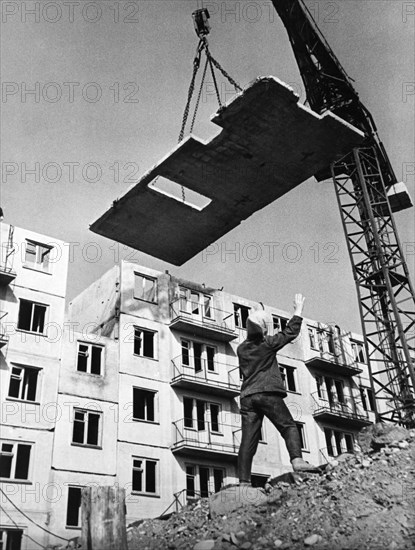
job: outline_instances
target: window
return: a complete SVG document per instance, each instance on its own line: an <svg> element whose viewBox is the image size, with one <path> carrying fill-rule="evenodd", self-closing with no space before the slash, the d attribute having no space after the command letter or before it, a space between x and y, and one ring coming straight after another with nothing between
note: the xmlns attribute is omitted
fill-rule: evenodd
<svg viewBox="0 0 415 550"><path fill-rule="evenodd" d="M330 331L323 333L325 334L325 338L326 340L329 353L334 354L336 353L335 342L334 335L332 331Z"/></svg>
<svg viewBox="0 0 415 550"><path fill-rule="evenodd" d="M40 244L33 241L26 241L25 258L25 263L28 265L47 272L49 269L50 258L50 254L52 247Z"/></svg>
<svg viewBox="0 0 415 550"><path fill-rule="evenodd" d="M194 466L186 466L186 486L187 498L191 498L196 496L196 467Z"/></svg>
<svg viewBox="0 0 415 550"><path fill-rule="evenodd" d="M220 406L216 404L209 404L210 413L211 421L211 430L215 432L219 432L220 431L219 426L219 422Z"/></svg>
<svg viewBox="0 0 415 550"><path fill-rule="evenodd" d="M183 397L184 426L187 428L197 429L198 431L202 431L206 429L206 425L210 426L210 431L220 433L220 414L221 408L219 404L211 403L187 397Z"/></svg>
<svg viewBox="0 0 415 550"><path fill-rule="evenodd" d="M101 421L102 413L98 412L79 409L74 409L74 421L72 441L73 444L96 447L100 446L101 432Z"/></svg>
<svg viewBox="0 0 415 550"><path fill-rule="evenodd" d="M347 408L349 411L354 409L354 399L348 394L347 399L344 391L345 385L343 380L338 380L328 377L316 376L317 394L319 398L328 402L329 408L336 408L341 405L342 409Z"/></svg>
<svg viewBox="0 0 415 550"><path fill-rule="evenodd" d="M223 484L227 472L224 469L210 466L200 465L186 465L186 488L187 498L193 498L199 496L203 498L209 497L213 493L219 492Z"/></svg>
<svg viewBox="0 0 415 550"><path fill-rule="evenodd" d="M158 461L136 457L133 457L132 482L132 491L141 493L156 494L157 492L157 484L156 480L157 466Z"/></svg>
<svg viewBox="0 0 415 550"><path fill-rule="evenodd" d="M212 320L213 317L212 296L202 294L196 291L184 287L180 287L179 294L180 292L180 310L193 316L202 316Z"/></svg>
<svg viewBox="0 0 415 550"><path fill-rule="evenodd" d="M12 366L8 393L8 397L22 400L36 402L38 382L40 369L23 366Z"/></svg>
<svg viewBox="0 0 415 550"><path fill-rule="evenodd" d="M151 422L155 422L155 404L156 392L134 387L133 390L133 420L143 420Z"/></svg>
<svg viewBox="0 0 415 550"><path fill-rule="evenodd" d="M139 274L135 272L134 287L134 298L154 303L156 302L156 291L157 287L156 283L156 279Z"/></svg>
<svg viewBox="0 0 415 550"><path fill-rule="evenodd" d="M150 358L155 358L155 351L154 347L155 335L157 333L136 327L134 327L134 354L140 356Z"/></svg>
<svg viewBox="0 0 415 550"><path fill-rule="evenodd" d="M203 313L204 317L211 318L212 318L212 297L204 294L203 299Z"/></svg>
<svg viewBox="0 0 415 550"><path fill-rule="evenodd" d="M196 373L204 371L215 372L215 360L217 349L213 346L187 340L181 340L182 354L182 366L189 367L193 367L195 372Z"/></svg>
<svg viewBox="0 0 415 550"><path fill-rule="evenodd" d="M360 389L360 393L363 409L366 411L375 411L375 403L374 396L373 392L371 388L361 386Z"/></svg>
<svg viewBox="0 0 415 550"><path fill-rule="evenodd" d="M21 299L20 303L17 329L35 332L40 334L44 333L46 313L48 306L23 299Z"/></svg>
<svg viewBox="0 0 415 550"><path fill-rule="evenodd" d="M334 335L331 331L321 330L317 331L318 343L318 348L322 353L327 352L333 354L336 352L335 346Z"/></svg>
<svg viewBox="0 0 415 550"><path fill-rule="evenodd" d="M316 379L317 393L317 394L320 399L325 399L326 397L323 384L324 384L324 378L321 376L316 376L315 379Z"/></svg>
<svg viewBox="0 0 415 550"><path fill-rule="evenodd" d="M97 375L101 375L102 354L104 347L95 345L88 343L78 342L77 365L77 371Z"/></svg>
<svg viewBox="0 0 415 550"><path fill-rule="evenodd" d="M31 453L32 444L12 442L6 441L8 442L1 442L0 459L0 478L16 481L24 481L28 480L29 476L30 455Z"/></svg>
<svg viewBox="0 0 415 550"><path fill-rule="evenodd" d="M194 368L196 373L201 371L203 370L202 363L202 348L203 350L202 344L201 344L197 342L193 342L194 363Z"/></svg>
<svg viewBox="0 0 415 550"><path fill-rule="evenodd" d="M206 353L206 358L207 370L211 372L215 372L215 359L216 349L215 347L206 345L205 347Z"/></svg>
<svg viewBox="0 0 415 550"><path fill-rule="evenodd" d="M345 452L354 453L354 438L352 434L342 432L328 428L324 428L324 431L328 455L332 457L337 456Z"/></svg>
<svg viewBox="0 0 415 550"><path fill-rule="evenodd" d="M299 433L301 444L301 449L303 450L307 450L307 443L305 431L305 426L303 423L297 422L296 421L296 425Z"/></svg>
<svg viewBox="0 0 415 550"><path fill-rule="evenodd" d="M341 380L336 380L329 377L317 377L317 381L318 391L320 392L319 397L322 396L321 398L329 401L330 406L335 405L339 403L345 403L344 388L344 382ZM323 384L323 379L324 381L324 387Z"/></svg>
<svg viewBox="0 0 415 550"><path fill-rule="evenodd" d="M286 390L295 392L297 391L296 387L295 378L295 368L288 366L280 366L280 370L283 382L286 389Z"/></svg>
<svg viewBox="0 0 415 550"><path fill-rule="evenodd" d="M66 513L66 527L81 527L81 509L82 487L78 486L69 486L68 489L67 512Z"/></svg>
<svg viewBox="0 0 415 550"><path fill-rule="evenodd" d="M308 332L310 345L311 349L315 350L319 350L317 343L317 340L316 331L314 328L310 327L308 327Z"/></svg>
<svg viewBox="0 0 415 550"><path fill-rule="evenodd" d="M363 343L355 341L351 341L351 344L353 356L354 360L359 363L366 363L366 358L365 349Z"/></svg>
<svg viewBox="0 0 415 550"><path fill-rule="evenodd" d="M337 403L335 402L343 403L345 402L344 393L344 385L343 381L339 380L334 380L330 382L329 393L329 401L332 403Z"/></svg>
<svg viewBox="0 0 415 550"><path fill-rule="evenodd" d="M190 342L186 340L182 340L181 342L182 352L182 365L185 366L190 366L190 352L191 344Z"/></svg>
<svg viewBox="0 0 415 550"><path fill-rule="evenodd" d="M184 287L180 287L180 307L181 311L192 314L197 316L200 315L201 310L200 303L200 295L198 292L188 289Z"/></svg>
<svg viewBox="0 0 415 550"><path fill-rule="evenodd" d="M286 327L289 319L278 316L272 316L273 322L273 328L274 332L279 332L283 331Z"/></svg>
<svg viewBox="0 0 415 550"><path fill-rule="evenodd" d="M337 353L336 352L334 333L330 330L325 330L317 329L313 327L308 327L308 332L310 345L311 349L318 351L322 353L327 352L333 354Z"/></svg>
<svg viewBox="0 0 415 550"><path fill-rule="evenodd" d="M0 529L0 550L21 550L21 546L23 533L23 530L15 529Z"/></svg>
<svg viewBox="0 0 415 550"><path fill-rule="evenodd" d="M249 317L250 308L238 304L234 304L234 314L235 326L237 327L246 329L248 315Z"/></svg>

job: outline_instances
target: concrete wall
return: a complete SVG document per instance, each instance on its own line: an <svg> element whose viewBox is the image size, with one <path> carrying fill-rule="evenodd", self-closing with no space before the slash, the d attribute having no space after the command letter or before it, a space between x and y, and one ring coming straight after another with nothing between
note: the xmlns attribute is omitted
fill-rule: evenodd
<svg viewBox="0 0 415 550"><path fill-rule="evenodd" d="M104 395L120 407L116 429L110 426L110 439L116 438L116 482L128 489L127 510L128 521L159 515L173 502L173 494L186 488L186 465L194 465L226 468L225 483L236 482L236 457L195 451L175 452L176 433L173 422L183 418L183 400L184 396L219 404L221 408L222 435L211 434L211 442L231 445L238 442L237 434L240 427L239 399L216 394L214 387L215 381L227 381L229 369L237 366L236 348L246 337L246 329L235 328L236 339L228 343L219 341L214 337L192 335L170 326L170 321L176 315L169 305L179 297L179 286L212 296L212 307L233 314L234 302L255 309L261 306L256 302L127 262L120 264L119 279L115 268L73 300L70 309L70 321L86 323L93 321L105 325L110 310L115 318L114 330L105 332L118 351L114 355L114 375L119 381L118 396L113 395L113 382L95 386L81 382L80 375L73 370L73 353L62 361L67 390L75 396L98 398ZM295 367L296 391L288 391L286 402L296 421L304 424L306 444L303 456L312 463L324 462L321 452L326 446L324 434L324 423L316 421L313 414L317 406L312 396L317 390L315 378L316 372L304 363L317 354L310 347L307 327L325 328L313 320L305 319L299 337L278 353L280 365ZM181 356L181 339L214 345L217 350L217 360L223 364L216 374L209 374L210 391L191 386L185 389L171 386L173 372L172 359ZM269 420L264 420L264 442L260 443L253 465L252 473L274 476L292 469L283 439ZM133 457L158 460L157 494L131 494L132 470ZM341 331L334 355L324 354L333 364L333 377L341 379L357 401L359 380L354 381L354 377L339 375L335 363L353 362L349 335ZM133 387L156 391L155 422L132 420ZM155 358L148 358L134 355L134 326L155 332ZM134 290L135 274L146 276L157 280L157 301L153 302L136 298ZM58 453L60 468L69 467L71 476L76 475L68 458ZM269 314L289 318L291 314L274 307L264 306ZM99 473L109 479L114 471L100 468ZM61 448L64 443L60 428L56 440ZM66 419L63 432L71 431Z"/></svg>
<svg viewBox="0 0 415 550"><path fill-rule="evenodd" d="M112 486L117 483L115 475L105 475L93 473L84 473L77 471L69 471L53 470L53 488L54 492L51 491L52 499L49 528L53 533L68 539L81 536L81 527L66 526L66 521L69 486L81 487L108 486ZM51 537L51 541L57 544L58 540Z"/></svg>
<svg viewBox="0 0 415 550"><path fill-rule="evenodd" d="M119 266L116 265L88 287L68 304L67 320L74 328L77 332L88 333L98 333L104 336L117 336L117 315L120 305L120 283Z"/></svg>
<svg viewBox="0 0 415 550"><path fill-rule="evenodd" d="M2 488L19 508L35 521L47 527L54 493L51 472L54 432L58 414L56 405L62 341L69 247L61 241L30 231L15 227L14 232L14 253L10 258L16 277L9 285L0 287L0 310L8 314L1 319L3 330L9 338L8 344L0 350L0 376L2 440L31 443L29 479L25 481L3 481ZM47 305L44 334L39 334L18 328L18 316L21 298ZM10 381L13 367L27 367L39 370L35 400L21 393L18 398L9 396ZM26 535L45 545L49 542L49 535L18 513L12 505L3 499L2 504L8 513L24 531ZM26 241L33 242L52 247L49 265L26 261ZM2 254L6 252L9 226L1 223ZM33 542L24 536L21 548L33 548ZM2 523L13 526L11 520L5 519Z"/></svg>

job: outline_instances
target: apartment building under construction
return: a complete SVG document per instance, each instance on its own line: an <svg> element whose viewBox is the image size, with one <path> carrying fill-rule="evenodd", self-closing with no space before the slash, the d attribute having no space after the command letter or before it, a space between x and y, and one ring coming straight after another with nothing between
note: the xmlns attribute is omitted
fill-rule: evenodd
<svg viewBox="0 0 415 550"><path fill-rule="evenodd" d="M196 498L207 496L225 484L236 482L236 463L241 431L238 402L240 379L236 349L246 336L246 321L251 309L259 306L256 302L126 261L116 265L70 302L65 322L63 317L67 256L56 262L46 260L54 255L50 238L15 229L21 254L14 264L13 276L2 279L2 301L14 334L3 332L1 353L2 419L5 424L1 444L2 507L7 513L1 526L3 541L20 540L22 549L31 547L27 534L45 545L59 542L55 535L68 539L80 535L81 520L80 513L81 492L84 485L118 485L126 489L127 521L158 516ZM312 463L323 463L341 453L356 450L355 434L364 426L374 421L373 400L361 336L305 318L300 336L279 353L279 362L288 394L286 401L300 430L304 457ZM268 477L292 470L284 442L273 426L265 419L258 451L253 462L252 484L263 485ZM272 305L264 305L272 317L275 331L283 329L291 314ZM37 280L36 288L25 278L28 273ZM29 418L28 411L43 411ZM50 533L31 523L30 517ZM55 323L62 327L59 338Z"/></svg>

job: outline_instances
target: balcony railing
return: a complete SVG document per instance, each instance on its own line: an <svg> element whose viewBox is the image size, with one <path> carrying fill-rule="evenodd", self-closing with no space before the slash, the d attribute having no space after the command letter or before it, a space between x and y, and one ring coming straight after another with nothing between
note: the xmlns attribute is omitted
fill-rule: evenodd
<svg viewBox="0 0 415 550"><path fill-rule="evenodd" d="M216 359L208 360L205 358L198 358L194 357L189 359L193 366L183 364L183 359L181 355L172 360L172 365L173 371L171 385L177 387L193 389L200 391L207 391L212 394L221 395L232 397L239 395L240 391L240 384L239 367L231 367L227 364L216 361Z"/></svg>
<svg viewBox="0 0 415 550"><path fill-rule="evenodd" d="M239 449L239 440L238 435L240 428L233 425L220 423L212 428L211 421L203 420L203 430L200 420L191 420L183 418L173 422L173 443L171 447L172 452L176 454L181 454L189 456L196 456L209 458L217 458L223 460L235 460Z"/></svg>
<svg viewBox="0 0 415 550"><path fill-rule="evenodd" d="M0 251L0 286L6 286L12 282L16 277L16 273L13 269L13 260L15 252L15 247L13 241L14 230L14 226L10 225L8 235L7 242L2 243Z"/></svg>
<svg viewBox="0 0 415 550"><path fill-rule="evenodd" d="M217 308L207 307L203 304L182 298L178 298L170 304L170 309L171 317L170 328L195 335L217 340L219 341L228 342L236 338L233 313L226 312Z"/></svg>
<svg viewBox="0 0 415 550"><path fill-rule="evenodd" d="M371 424L368 413L364 411L358 411L354 399L350 397L346 397L344 402L326 399L324 395L319 397L317 392L312 395L314 402L313 413L313 417L318 420L329 421L338 425L347 426L351 428L359 428Z"/></svg>
<svg viewBox="0 0 415 550"><path fill-rule="evenodd" d="M354 362L349 364L339 361L338 357L332 354L325 352L321 354L313 357L305 361L306 366L318 369L325 372L333 374L337 374L345 376L353 376L361 373L364 371Z"/></svg>
<svg viewBox="0 0 415 550"><path fill-rule="evenodd" d="M7 344L9 340L9 336L6 332L5 325L4 327L3 319L7 316L8 312L4 311L0 311L0 348L4 347Z"/></svg>

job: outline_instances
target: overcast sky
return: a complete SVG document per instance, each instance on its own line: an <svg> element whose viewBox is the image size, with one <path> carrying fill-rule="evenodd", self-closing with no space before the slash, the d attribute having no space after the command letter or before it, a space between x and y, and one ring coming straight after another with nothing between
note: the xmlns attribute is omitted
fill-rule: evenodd
<svg viewBox="0 0 415 550"><path fill-rule="evenodd" d="M293 293L301 291L307 296L305 315L326 322L337 322L342 328L360 332L356 294L332 182L317 183L313 178L256 214L218 241L215 254L200 254L179 268L135 251L128 250L90 232L88 228L127 188L176 144L190 80L197 39L190 14L202 4L200 0L83 1L2 1L2 96L1 157L2 165L1 200L6 222L72 243L72 259L69 269L68 298L73 297L123 257L156 269L168 269L174 274L291 311ZM374 117L398 178L404 180L414 198L414 3L391 0L307 1L327 40L354 82L361 98ZM273 75L290 84L305 101L303 86L285 30L269 0L204 2L211 13L210 47L213 55L243 87L259 75ZM205 140L218 131L208 120L218 107L208 78L194 134ZM396 214L396 221L412 277L414 273L414 209ZM223 102L232 98L232 88L218 75ZM274 243L274 256L266 243Z"/></svg>

